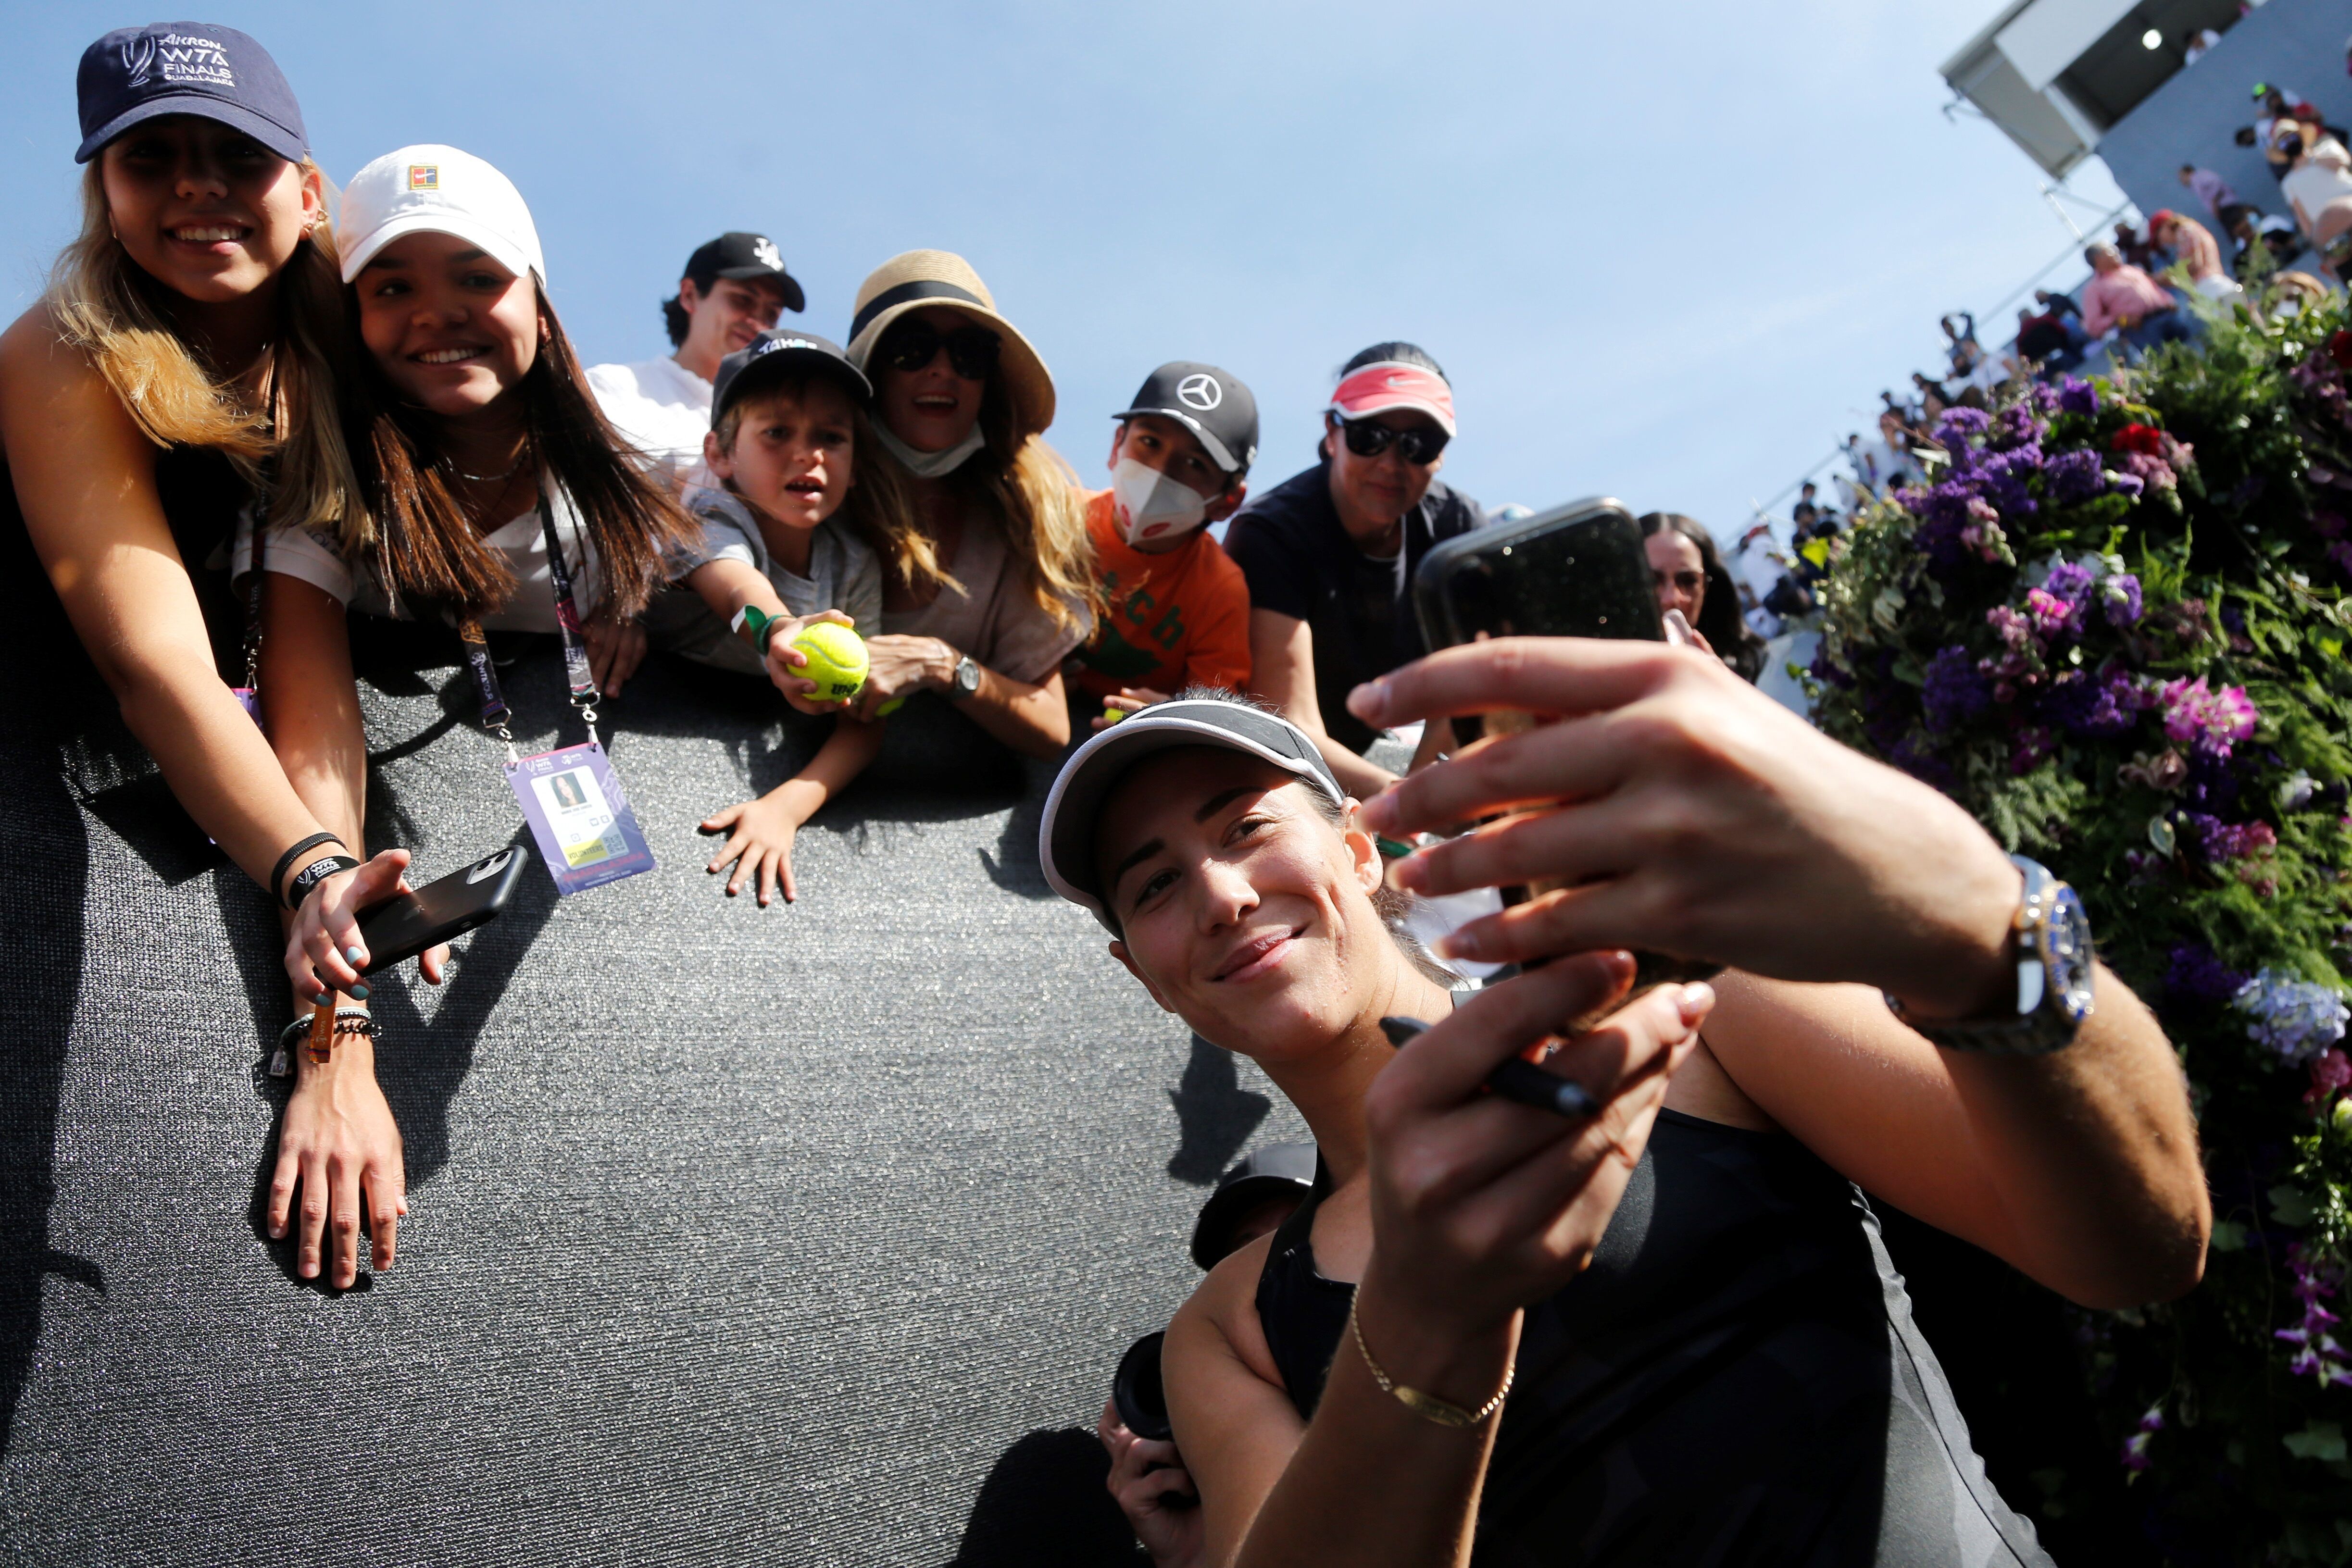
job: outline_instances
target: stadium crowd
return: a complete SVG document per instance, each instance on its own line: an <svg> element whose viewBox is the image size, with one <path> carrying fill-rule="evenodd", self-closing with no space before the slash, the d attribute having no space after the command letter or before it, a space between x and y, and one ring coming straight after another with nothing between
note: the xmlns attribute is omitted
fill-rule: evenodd
<svg viewBox="0 0 2352 1568"><path fill-rule="evenodd" d="M522 193L481 158L436 143L393 150L353 173L332 224L293 92L258 43L229 28L178 23L120 30L90 46L79 77L85 220L42 300L0 337L1 522L58 641L90 660L188 814L282 907L293 1015L278 1052L293 1082L268 1189L268 1227L336 1286L394 1265L406 1197L400 1132L378 1087L362 910L404 886L405 850L365 855L369 771L350 640L363 617L441 628L565 892L629 870L635 828L595 736L596 705L656 654L770 686L825 737L793 779L703 816L728 892L794 898L793 834L869 765L901 703L952 704L996 745L1059 765L1039 844L1047 881L1104 926L1114 959L1203 1038L1256 1060L1315 1132L1313 1172L1196 1256L1210 1271L1167 1332L1162 1439L1104 1416L1114 1489L1162 1562L1454 1561L1469 1548L1694 1562L1735 1531L1762 1552L1898 1539L1978 1562L2047 1561L1982 1476L1854 1183L2088 1303L2137 1306L2194 1284L2210 1221L2179 1071L2150 1015L2091 955L2062 883L2005 855L1948 800L1820 737L1750 689L1759 647L1707 528L1677 513L1641 520L1657 600L1697 645L1508 639L1423 657L1406 589L1428 551L1487 522L1439 473L1458 423L1446 373L1411 342L1374 343L1339 368L1312 465L1253 494L1259 424L1249 387L1218 365L1161 364L1111 417L1108 487L1089 491L1043 440L1056 406L1046 362L962 257L913 250L875 267L838 341L782 322L805 298L772 239L738 231L695 248L663 310L672 352L632 365L582 365L546 292L549 266ZM557 638L587 744L516 758L491 636ZM1538 892L1440 933L1435 955L1405 932L1413 902L1502 888ZM1480 1088L1522 1054L1576 1090L1545 1111ZM1636 984L1635 948L1737 966L1707 983ZM1999 378L1964 317L1946 324L1963 400ZM1558 720L1456 749L1454 719L1494 707ZM1367 753L1413 724L1420 747L1402 773ZM1516 967L1473 997L1444 958ZM1647 1239L1612 1224L1628 1194Z"/></svg>

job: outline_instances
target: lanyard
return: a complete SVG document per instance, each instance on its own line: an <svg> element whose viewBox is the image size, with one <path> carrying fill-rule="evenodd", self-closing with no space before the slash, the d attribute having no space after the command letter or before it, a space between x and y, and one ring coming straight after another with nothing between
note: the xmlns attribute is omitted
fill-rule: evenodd
<svg viewBox="0 0 2352 1568"><path fill-rule="evenodd" d="M268 485L267 476L252 505L251 542L243 645L245 690L258 696L258 663L261 648L265 543L268 524Z"/></svg>
<svg viewBox="0 0 2352 1568"><path fill-rule="evenodd" d="M559 635L563 648L571 703L583 717L592 743L601 744L596 735L597 704L602 699L593 676L588 653L580 632L581 623L570 575L544 485L539 490L538 511L547 554ZM505 743L510 764L520 759L508 721L510 716L479 620L469 617L459 623L459 632L467 663L478 688L483 728Z"/></svg>

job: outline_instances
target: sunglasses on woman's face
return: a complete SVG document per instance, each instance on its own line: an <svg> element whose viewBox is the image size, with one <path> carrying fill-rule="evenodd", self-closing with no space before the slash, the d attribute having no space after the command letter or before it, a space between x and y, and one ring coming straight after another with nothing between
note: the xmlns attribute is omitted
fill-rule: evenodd
<svg viewBox="0 0 2352 1568"><path fill-rule="evenodd" d="M1418 465L1434 462L1451 439L1444 432L1434 427L1417 425L1402 430L1367 419L1355 421L1342 420L1339 422L1348 449L1358 457L1377 458L1393 444L1403 461Z"/></svg>
<svg viewBox="0 0 2352 1568"><path fill-rule="evenodd" d="M943 334L929 322L910 318L892 326L879 348L880 358L893 369L906 372L919 371L932 363L944 345L953 371L966 380L983 381L997 368L1001 341L996 334L977 325L961 327Z"/></svg>

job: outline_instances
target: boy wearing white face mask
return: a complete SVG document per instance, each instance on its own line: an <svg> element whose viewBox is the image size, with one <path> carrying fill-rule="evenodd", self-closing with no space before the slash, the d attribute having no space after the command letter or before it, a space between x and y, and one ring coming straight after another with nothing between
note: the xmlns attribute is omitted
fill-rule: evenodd
<svg viewBox="0 0 2352 1568"><path fill-rule="evenodd" d="M1095 729L1194 685L1247 690L1250 677L1249 598L1242 574L1206 528L1234 514L1246 496L1246 474L1255 454L1259 428L1254 396L1234 376L1213 366L1176 361L1154 371L1119 421L1110 455L1113 487L1090 498L1087 516L1106 609L1092 641L1074 655L1068 671L1075 689L1102 706L1090 721Z"/></svg>

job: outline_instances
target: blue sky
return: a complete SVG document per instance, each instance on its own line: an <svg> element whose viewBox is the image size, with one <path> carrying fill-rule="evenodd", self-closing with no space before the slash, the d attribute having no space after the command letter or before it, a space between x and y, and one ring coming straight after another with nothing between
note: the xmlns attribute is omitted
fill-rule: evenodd
<svg viewBox="0 0 2352 1568"><path fill-rule="evenodd" d="M1255 388L1264 414L1260 484L1307 465L1334 371L1356 348L1391 336L1419 340L1448 368L1464 426L1444 475L1484 503L1542 506L1596 492L1697 516L1725 534L1867 417L1878 390L1935 362L1940 311L1992 305L2070 244L2026 159L1981 120L1944 118L1937 64L1994 13L1994 0L1936 5L1838 0L1657 7L1290 2L1140 7L1046 4L403 4L386 7L219 4L200 18L246 29L271 49L300 96L317 154L336 181L404 142L449 141L499 163L534 206L559 312L590 361L666 352L657 310L695 244L727 227L770 233L809 292L807 326L840 338L861 277L898 250L931 246L967 255L1055 372L1061 410L1051 437L1091 484L1102 484L1108 421L1155 363L1181 357L1223 364ZM56 0L16 10L0 119L0 202L13 217L0 249L0 299L22 309L74 221L74 64L98 34L156 16ZM2072 181L2086 200L2119 199L2095 162Z"/></svg>

